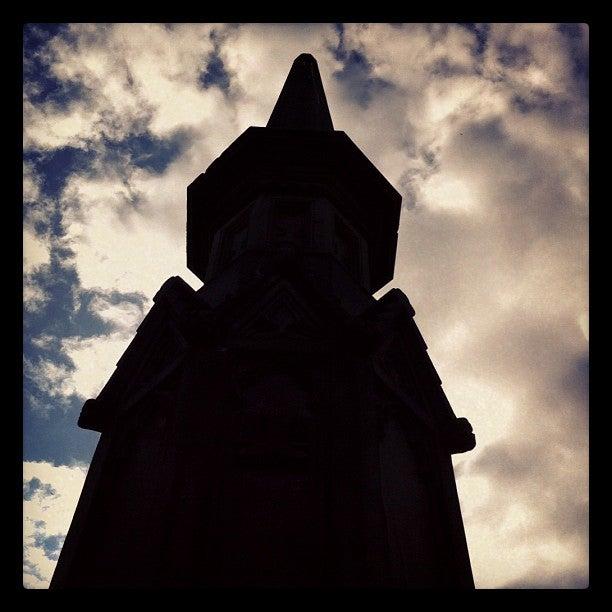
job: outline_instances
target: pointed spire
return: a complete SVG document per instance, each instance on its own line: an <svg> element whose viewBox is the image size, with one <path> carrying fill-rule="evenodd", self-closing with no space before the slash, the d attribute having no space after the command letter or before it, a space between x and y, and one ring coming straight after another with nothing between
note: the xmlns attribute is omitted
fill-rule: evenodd
<svg viewBox="0 0 612 612"><path fill-rule="evenodd" d="M333 131L333 126L316 60L311 54L301 54L295 59L273 111L267 124L267 128L325 130Z"/></svg>

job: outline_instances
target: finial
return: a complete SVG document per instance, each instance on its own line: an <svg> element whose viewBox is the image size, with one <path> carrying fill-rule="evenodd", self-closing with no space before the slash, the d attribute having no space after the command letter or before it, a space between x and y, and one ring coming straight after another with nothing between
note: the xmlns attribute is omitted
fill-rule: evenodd
<svg viewBox="0 0 612 612"><path fill-rule="evenodd" d="M298 56L294 61L267 125L268 128L296 129L309 130L334 130L316 59L312 55L304 53Z"/></svg>

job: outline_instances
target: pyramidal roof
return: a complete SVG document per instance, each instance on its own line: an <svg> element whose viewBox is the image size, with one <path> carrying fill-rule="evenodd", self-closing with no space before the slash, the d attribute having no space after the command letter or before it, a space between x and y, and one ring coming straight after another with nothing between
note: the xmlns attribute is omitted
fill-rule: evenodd
<svg viewBox="0 0 612 612"><path fill-rule="evenodd" d="M334 131L333 125L326 99L316 59L311 54L301 54L294 61L266 127L272 128Z"/></svg>

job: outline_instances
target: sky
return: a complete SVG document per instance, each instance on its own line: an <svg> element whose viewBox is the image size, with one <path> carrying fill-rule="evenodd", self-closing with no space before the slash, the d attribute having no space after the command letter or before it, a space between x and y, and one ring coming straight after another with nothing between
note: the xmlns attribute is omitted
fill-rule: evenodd
<svg viewBox="0 0 612 612"><path fill-rule="evenodd" d="M24 586L47 589L99 435L76 427L83 401L98 394L152 304L152 297L169 276L179 275L196 290L203 285L185 266L186 187L249 126L265 126L294 59L302 52L317 58L335 129L345 131L403 197L394 279L375 298L398 286L416 309L416 318L455 414L469 418L477 437L475 450L452 457L477 588L582 588L588 586L588 328L588 113L589 31L585 24L329 24L27 24L24 28L23 138L24 404Z"/></svg>

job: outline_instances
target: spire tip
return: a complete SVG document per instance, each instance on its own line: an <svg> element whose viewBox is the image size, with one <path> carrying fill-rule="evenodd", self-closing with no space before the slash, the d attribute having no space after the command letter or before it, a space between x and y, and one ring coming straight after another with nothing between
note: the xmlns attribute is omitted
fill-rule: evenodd
<svg viewBox="0 0 612 612"><path fill-rule="evenodd" d="M333 131L334 130L316 59L310 53L301 53L294 61L267 125L268 128L296 129L303 129Z"/></svg>

